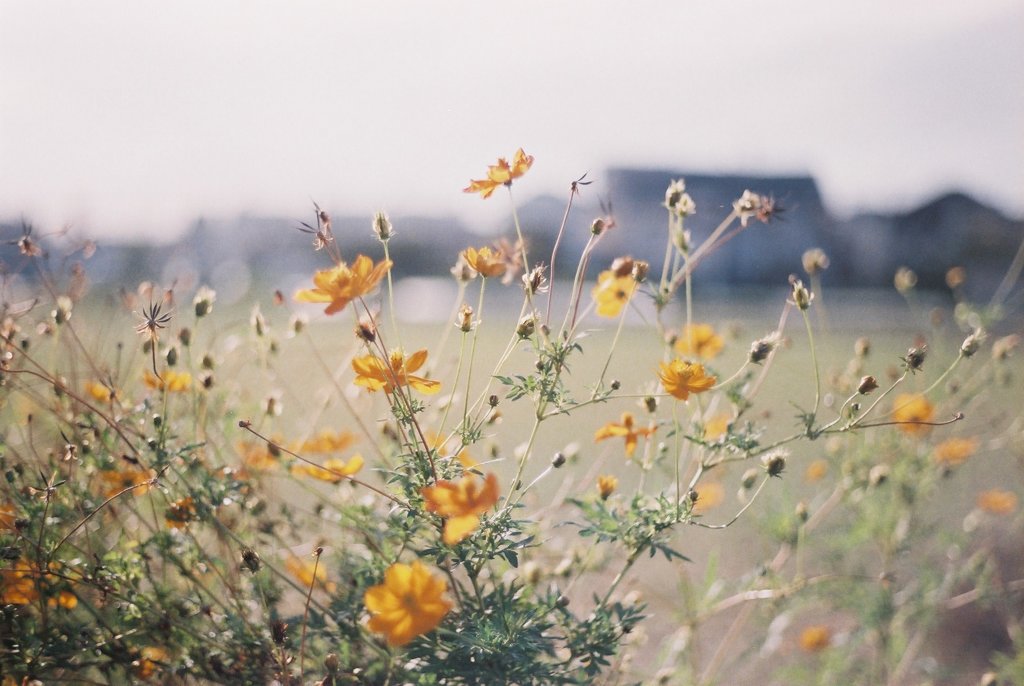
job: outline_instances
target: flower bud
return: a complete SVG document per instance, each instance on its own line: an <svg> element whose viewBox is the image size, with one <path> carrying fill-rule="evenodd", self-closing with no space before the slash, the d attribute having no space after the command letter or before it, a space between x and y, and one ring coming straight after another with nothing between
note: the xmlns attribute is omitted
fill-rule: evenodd
<svg viewBox="0 0 1024 686"><path fill-rule="evenodd" d="M561 467L565 464L566 460L565 455L561 452L556 452L551 462L552 467L557 469Z"/></svg>
<svg viewBox="0 0 1024 686"><path fill-rule="evenodd" d="M522 339L530 338L534 334L536 325L536 318L532 315L528 315L519 321L516 331L517 335Z"/></svg>
<svg viewBox="0 0 1024 686"><path fill-rule="evenodd" d="M473 314L473 308L467 304L463 304L460 309L456 321L456 325L462 332L467 333L471 331L474 327Z"/></svg>
<svg viewBox="0 0 1024 686"><path fill-rule="evenodd" d="M178 355L177 348L172 346L166 351L165 358L168 366L172 367L175 366L178 360Z"/></svg>
<svg viewBox="0 0 1024 686"><path fill-rule="evenodd" d="M792 288L792 301L800 310L805 311L809 308L814 296L794 274L788 278Z"/></svg>
<svg viewBox="0 0 1024 686"><path fill-rule="evenodd" d="M499 403L499 397L495 394L491 394L488 399L488 403L490 407L495 408Z"/></svg>
<svg viewBox="0 0 1024 686"><path fill-rule="evenodd" d="M981 329L977 329L966 337L961 346L961 352L964 357L971 357L977 352L986 336L985 332Z"/></svg>
<svg viewBox="0 0 1024 686"><path fill-rule="evenodd" d="M195 316L201 318L211 313L216 297L216 292L208 287L204 286L197 291L193 301Z"/></svg>
<svg viewBox="0 0 1024 686"><path fill-rule="evenodd" d="M327 671L332 675L337 673L340 666L339 656L336 653L332 652L326 655L324 659L324 665Z"/></svg>
<svg viewBox="0 0 1024 686"><path fill-rule="evenodd" d="M857 390L859 394L864 395L869 394L878 388L879 386L875 377L868 375L861 378Z"/></svg>
<svg viewBox="0 0 1024 686"><path fill-rule="evenodd" d="M805 502L801 501L797 504L794 514L801 523L805 523L809 518L809 511L807 506Z"/></svg>
<svg viewBox="0 0 1024 686"><path fill-rule="evenodd" d="M770 477L780 477L784 470L786 465L786 460L784 454L780 452L773 452L762 457L762 463L766 471Z"/></svg>
<svg viewBox="0 0 1024 686"><path fill-rule="evenodd" d="M621 256L614 259L609 269L614 273L614 276L619 278L632 275L634 265L634 259L630 256Z"/></svg>
<svg viewBox="0 0 1024 686"><path fill-rule="evenodd" d="M616 489L618 484L618 480L615 476L607 475L598 476L598 483L597 483L599 495L602 500L606 500L613 494Z"/></svg>
<svg viewBox="0 0 1024 686"><path fill-rule="evenodd" d="M203 369L212 370L215 366L215 362L213 357L208 353L203 356L201 361L201 365Z"/></svg>
<svg viewBox="0 0 1024 686"><path fill-rule="evenodd" d="M192 333L190 329L184 326L179 332L178 337L180 343L184 346L188 347L191 343L192 337Z"/></svg>
<svg viewBox="0 0 1024 686"><path fill-rule="evenodd" d="M656 396L648 395L643 399L643 403L645 408L648 412L653 414L657 411L658 405L658 400Z"/></svg>
<svg viewBox="0 0 1024 686"><path fill-rule="evenodd" d="M884 464L880 464L872 467L869 472L868 479L870 485L876 487L888 480L891 471L889 466Z"/></svg>
<svg viewBox="0 0 1024 686"><path fill-rule="evenodd" d="M830 266L830 262L826 253L821 248L813 248L804 252L802 256L802 264L805 271L809 276L813 276L825 270Z"/></svg>
<svg viewBox="0 0 1024 686"><path fill-rule="evenodd" d="M592 235L597 236L601 235L605 230L607 226L605 220L601 218L596 218L592 223L591 227L591 231Z"/></svg>
<svg viewBox="0 0 1024 686"><path fill-rule="evenodd" d="M632 274L633 279L638 283L644 282L647 278L649 270L649 262L641 260L636 260L633 265Z"/></svg>
<svg viewBox="0 0 1024 686"><path fill-rule="evenodd" d="M913 347L909 348L906 356L902 359L909 370L913 371L917 371L921 369L927 353L926 345L921 347Z"/></svg>
<svg viewBox="0 0 1024 686"><path fill-rule="evenodd" d="M759 364L768 358L778 345L781 340L780 332L774 332L766 336L757 340L752 343L748 358L751 363Z"/></svg>
<svg viewBox="0 0 1024 686"><path fill-rule="evenodd" d="M894 278L894 286L899 293L905 294L912 290L917 285L917 276L915 272L909 268L904 266L899 268L896 272Z"/></svg>
<svg viewBox="0 0 1024 686"><path fill-rule="evenodd" d="M373 232L376 237L384 243L394 236L394 232L393 227L386 213L379 211L374 214L372 225Z"/></svg>
<svg viewBox="0 0 1024 686"><path fill-rule="evenodd" d="M741 478L741 484L742 488L748 490L753 487L756 482L758 475L758 470L752 466L744 472Z"/></svg>
<svg viewBox="0 0 1024 686"><path fill-rule="evenodd" d="M261 567L261 558L253 549L245 548L242 552L242 560L244 565L250 572L255 573L259 571Z"/></svg>

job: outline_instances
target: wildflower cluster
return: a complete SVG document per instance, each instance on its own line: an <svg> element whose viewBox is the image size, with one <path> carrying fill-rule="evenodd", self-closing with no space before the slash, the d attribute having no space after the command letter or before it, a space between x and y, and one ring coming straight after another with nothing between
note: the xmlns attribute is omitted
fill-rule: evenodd
<svg viewBox="0 0 1024 686"><path fill-rule="evenodd" d="M0 337L0 555L1 673L14 683L38 681L378 684L591 684L625 680L669 684L741 683L755 673L794 683L904 683L923 680L944 613L983 602L1010 610L1021 583L1004 570L995 539L1020 535L1019 475L1007 466L958 501L951 483L967 488L960 473L1004 455L1020 461L1019 418L1002 411L1000 401L1013 386L1016 334L1000 332L1007 311L961 300L962 272L948 277L958 299L952 324L911 341L860 339L843 361L821 317L822 276L831 263L821 248L792 253L807 276L778 284L779 326L753 341L698 300L700 262L745 231L765 229L782 210L772 197L746 190L706 235L695 228L696 203L679 179L665 190L665 257L656 265L625 255L595 266L595 248L620 226L607 208L590 225L570 279L552 273L573 206L589 181L572 181L562 224L550 255L532 256L513 208L514 237L451 254L458 295L435 345L424 345L424 328L399 326L389 244L402 238L383 211L370 222L383 254L346 260L327 211L315 206L315 225L302 225L328 263L292 295L248 313L249 329L223 332L212 322L227 309L202 285L179 307L177 290L143 283L116 311L49 271L48 251L27 229L16 245L44 277L39 304L17 308L4 301ZM485 199L523 179L535 160L520 149L463 189ZM1011 681L1022 674L1024 642L992 650L993 669ZM521 289L521 309L506 318L486 295L491 288ZM97 350L86 323L101 318L116 350ZM938 548L933 544L936 503L951 531ZM904 296L917 286L910 273L895 280ZM988 422L965 420L967 412L989 412ZM645 626L664 639L644 645Z"/></svg>

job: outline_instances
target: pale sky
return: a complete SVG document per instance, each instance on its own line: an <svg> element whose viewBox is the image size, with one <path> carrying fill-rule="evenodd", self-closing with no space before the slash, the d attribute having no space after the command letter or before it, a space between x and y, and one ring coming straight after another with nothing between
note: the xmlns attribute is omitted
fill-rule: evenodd
<svg viewBox="0 0 1024 686"><path fill-rule="evenodd" d="M699 171L815 174L830 208L845 214L859 208L901 209L951 188L967 190L1017 216L1024 214L1024 4L1018 0L759 0L432 2L341 2L0 0L0 219L28 219L43 231L69 223L91 235L170 238L197 216L231 217L243 211L306 217L311 199L338 212L371 215L374 210L453 214L474 225L492 226L508 207L460 193L470 178L482 176L488 164L522 145L537 161L515 188L520 198L561 190L584 170L599 180L607 166L653 166Z"/></svg>

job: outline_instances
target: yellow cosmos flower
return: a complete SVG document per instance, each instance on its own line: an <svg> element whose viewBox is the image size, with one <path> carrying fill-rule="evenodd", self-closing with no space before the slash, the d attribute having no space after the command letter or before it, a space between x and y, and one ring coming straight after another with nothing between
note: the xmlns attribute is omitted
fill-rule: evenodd
<svg viewBox="0 0 1024 686"><path fill-rule="evenodd" d="M165 513L165 521L168 527L179 529L183 528L196 517L196 512L193 498L189 497L185 497L174 502L169 505Z"/></svg>
<svg viewBox="0 0 1024 686"><path fill-rule="evenodd" d="M364 595L364 603L371 616L368 625L369 631L383 635L390 646L403 646L418 636L433 631L453 606L444 596L447 590L447 585L444 579L433 575L427 567L417 560L410 565L396 563L390 566L385 573L384 583L369 588Z"/></svg>
<svg viewBox="0 0 1024 686"><path fill-rule="evenodd" d="M507 265L505 257L501 251L493 251L488 247L477 248L469 247L462 252L461 254L471 268L483 277L494 277L501 276L507 271Z"/></svg>
<svg viewBox="0 0 1024 686"><path fill-rule="evenodd" d="M618 484L618 479L612 475L600 475L597 480L597 486L599 495L602 500L607 500L614 492L617 488Z"/></svg>
<svg viewBox="0 0 1024 686"><path fill-rule="evenodd" d="M101 383L93 381L87 381L85 384L85 391L95 400L102 403L109 403L115 395L114 390L107 386Z"/></svg>
<svg viewBox="0 0 1024 686"><path fill-rule="evenodd" d="M33 578L30 563L23 558L12 562L10 569L0 570L0 604L28 605L36 601L39 597L39 591Z"/></svg>
<svg viewBox="0 0 1024 686"><path fill-rule="evenodd" d="M595 435L595 442L614 437L623 437L625 441L625 449L627 456L632 457L635 451L640 436L649 437L657 430L654 425L644 428L636 428L635 419L631 412L624 412L619 423L611 422L598 429Z"/></svg>
<svg viewBox="0 0 1024 686"><path fill-rule="evenodd" d="M892 413L893 421L898 422L897 426L900 430L909 435L921 435L930 431L930 426L918 423L931 421L934 414L934 407L922 394L901 394L894 399L894 408Z"/></svg>
<svg viewBox="0 0 1024 686"><path fill-rule="evenodd" d="M494 506L498 499L498 485L497 478L493 473L487 475L482 485L477 476L467 475L457 482L440 480L433 486L429 486L422 489L427 511L438 514L446 519L442 538L447 545L454 545L467 537L476 529L480 522L479 515L485 513Z"/></svg>
<svg viewBox="0 0 1024 686"><path fill-rule="evenodd" d="M155 674L161 664L165 664L170 658L168 651L163 648L156 646L145 646L140 652L140 658L132 662L132 670L135 676L141 679L148 679Z"/></svg>
<svg viewBox="0 0 1024 686"><path fill-rule="evenodd" d="M804 474L804 478L807 483L816 483L825 477L829 468L829 464L827 460L823 459L817 459L810 463L807 467Z"/></svg>
<svg viewBox="0 0 1024 686"><path fill-rule="evenodd" d="M145 494L149 489L149 485L141 485L153 478L153 472L140 466L126 466L121 469L101 470L98 475L103 483L103 492L106 497L110 497L130 487L138 485L138 488L133 489L132 493L137 496Z"/></svg>
<svg viewBox="0 0 1024 686"><path fill-rule="evenodd" d="M309 454L316 453L320 454L341 452L357 442L358 438L355 434L347 431L336 432L328 429L322 431L312 438L303 441L294 447L294 451L303 454Z"/></svg>
<svg viewBox="0 0 1024 686"><path fill-rule="evenodd" d="M718 506L724 501L725 493L724 488L720 482L708 482L699 485L694 489L697 494L697 499L693 503L692 512L696 514L702 514Z"/></svg>
<svg viewBox="0 0 1024 686"><path fill-rule="evenodd" d="M800 635L799 640L800 648L806 652L821 652L830 646L832 642L832 635L830 629L823 625L813 625L804 628Z"/></svg>
<svg viewBox="0 0 1024 686"><path fill-rule="evenodd" d="M344 309L350 301L372 292L393 264L390 260L384 260L375 265L370 258L364 255L359 255L350 267L343 262L330 269L317 271L313 278L315 287L298 291L294 297L295 301L310 303L328 303L324 314L332 315Z"/></svg>
<svg viewBox="0 0 1024 686"><path fill-rule="evenodd" d="M285 569L302 585L308 588L316 582L317 587L322 588L329 593L334 593L337 589L337 585L333 582L328 580L326 568L323 563L311 558L305 559L292 555L285 560Z"/></svg>
<svg viewBox="0 0 1024 686"><path fill-rule="evenodd" d="M716 415L707 421L704 427L703 437L705 441L712 442L716 442L727 434L729 425L732 420L731 415L722 413Z"/></svg>
<svg viewBox="0 0 1024 686"><path fill-rule="evenodd" d="M292 468L292 474L309 476L320 480L332 483L339 483L344 479L357 473L364 464L364 459L358 454L353 456L347 461L336 458L331 458L325 461L322 466L315 466L304 462L295 464Z"/></svg>
<svg viewBox="0 0 1024 686"><path fill-rule="evenodd" d="M407 386L426 394L436 394L442 386L440 382L411 374L421 368L427 359L427 350L419 350L406 359L402 351L392 351L387 363L372 354L354 359L351 364L356 374L354 383L372 391L383 390L387 393L392 393L396 386Z"/></svg>
<svg viewBox="0 0 1024 686"><path fill-rule="evenodd" d="M1017 508L1018 498L1013 492L996 488L981 492L978 496L976 502L977 506L982 510L991 514L1000 515L1004 515L1011 514Z"/></svg>
<svg viewBox="0 0 1024 686"><path fill-rule="evenodd" d="M680 400L687 400L691 393L702 393L713 387L717 380L714 376L708 376L702 364L676 359L669 363L660 363L659 377L663 386L668 393Z"/></svg>
<svg viewBox="0 0 1024 686"><path fill-rule="evenodd" d="M682 356L693 356L709 360L714 358L723 348L723 339L718 335L710 324L701 323L686 325L675 344L676 351Z"/></svg>
<svg viewBox="0 0 1024 686"><path fill-rule="evenodd" d="M950 438L935 446L933 454L934 461L940 466L949 468L961 465L972 455L976 452L978 445L978 438Z"/></svg>
<svg viewBox="0 0 1024 686"><path fill-rule="evenodd" d="M513 180L520 177L528 171L534 160L533 156L526 155L522 148L519 148L514 155L511 165L505 158L499 158L495 165L489 166L486 178L481 180L471 180L469 185L462 190L467 193L480 193L482 200L490 197L497 188L503 185L510 185Z"/></svg>
<svg viewBox="0 0 1024 686"><path fill-rule="evenodd" d="M599 273L597 285L592 289L592 296L595 301L597 314L604 317L614 317L619 315L625 306L630 300L636 289L637 283L631 275L617 276L613 269Z"/></svg>
<svg viewBox="0 0 1024 686"><path fill-rule="evenodd" d="M179 372L171 370L165 370L160 378L147 369L143 375L143 382L149 388L156 390L166 390L169 392L185 392L192 386L192 375L187 372Z"/></svg>

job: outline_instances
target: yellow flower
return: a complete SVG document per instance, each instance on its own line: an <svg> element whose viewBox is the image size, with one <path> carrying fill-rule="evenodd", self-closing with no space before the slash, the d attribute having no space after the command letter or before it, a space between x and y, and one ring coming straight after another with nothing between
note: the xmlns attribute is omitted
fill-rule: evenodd
<svg viewBox="0 0 1024 686"><path fill-rule="evenodd" d="M977 438L950 438L936 445L933 454L933 458L936 463L943 467L949 468L961 465L977 450L978 442Z"/></svg>
<svg viewBox="0 0 1024 686"><path fill-rule="evenodd" d="M237 450L240 456L242 465L247 468L259 471L265 471L277 468L279 463L276 457L265 443L259 443L241 442L237 444Z"/></svg>
<svg viewBox="0 0 1024 686"><path fill-rule="evenodd" d="M60 607L64 609L74 609L78 603L78 598L74 593L65 590L61 590L56 597L50 597L47 601L48 606L52 608Z"/></svg>
<svg viewBox="0 0 1024 686"><path fill-rule="evenodd" d="M597 480L597 486L599 495L602 500L608 499L614 492L617 488L618 484L618 479L612 475L600 475Z"/></svg>
<svg viewBox="0 0 1024 686"><path fill-rule="evenodd" d="M392 351L387 363L372 354L354 359L351 364L356 374L354 383L372 391L383 390L387 393L392 393L396 386L408 386L427 395L437 393L441 387L440 382L411 374L423 366L427 358L427 350L419 350L406 359L401 351Z"/></svg>
<svg viewBox="0 0 1024 686"><path fill-rule="evenodd" d="M634 453L640 436L649 437L655 432L656 427L652 425L646 428L636 428L634 416L629 412L623 412L620 423L611 422L598 429L595 435L595 442L614 437L625 437L625 452L630 458Z"/></svg>
<svg viewBox="0 0 1024 686"><path fill-rule="evenodd" d="M731 421L731 415L724 413L716 415L707 421L704 427L703 437L705 441L712 442L716 442L727 434L729 425Z"/></svg>
<svg viewBox="0 0 1024 686"><path fill-rule="evenodd" d="M313 438L303 441L294 447L294 451L302 454L319 453L331 453L340 452L348 448L359 439L356 435L347 431L335 432L328 429L320 432Z"/></svg>
<svg viewBox="0 0 1024 686"><path fill-rule="evenodd" d="M162 390L166 389L169 392L182 392L186 391L191 387L192 381L192 377L190 373L186 372L178 372L171 370L165 370L160 378L147 369L144 371L143 380L145 385L149 388L156 390Z"/></svg>
<svg viewBox="0 0 1024 686"><path fill-rule="evenodd" d="M659 377L663 386L668 393L680 400L687 400L690 393L702 393L713 387L717 380L714 376L708 376L702 364L676 359L669 363L660 363Z"/></svg>
<svg viewBox="0 0 1024 686"><path fill-rule="evenodd" d="M327 459L322 466L316 466L306 463L297 463L292 468L292 473L296 475L304 475L332 483L339 483L344 479L357 473L362 467L364 463L363 457L357 454L350 458L347 462L338 458Z"/></svg>
<svg viewBox="0 0 1024 686"><path fill-rule="evenodd" d="M390 566L385 573L384 583L369 588L364 595L364 602L371 616L367 626L371 632L384 635L388 644L392 646L403 646L418 636L432 631L452 608L452 604L443 597L447 590L447 585L444 579L433 575L425 565L415 560L411 565L396 563Z"/></svg>
<svg viewBox="0 0 1024 686"><path fill-rule="evenodd" d="M136 496L145 494L149 489L149 485L140 485L154 477L152 472L140 466L133 465L118 469L101 470L99 476L104 485L104 496L110 497L129 487L139 485L131 491Z"/></svg>
<svg viewBox="0 0 1024 686"><path fill-rule="evenodd" d="M86 381L85 386L86 392L95 400L102 403L110 403L116 393L109 387L101 383L93 381Z"/></svg>
<svg viewBox="0 0 1024 686"><path fill-rule="evenodd" d="M1018 502L1018 498L1013 492L996 488L985 491L980 493L977 498L977 506L982 510L991 514L1000 515L1005 515L1010 514L1016 509Z"/></svg>
<svg viewBox="0 0 1024 686"><path fill-rule="evenodd" d="M350 301L372 292L393 264L390 260L384 260L375 265L370 258L364 255L358 255L351 267L342 262L331 269L317 271L313 278L315 287L298 291L294 297L295 301L310 303L328 303L324 314L331 315L343 310Z"/></svg>
<svg viewBox="0 0 1024 686"><path fill-rule="evenodd" d="M698 497L693 503L692 512L696 514L702 514L721 504L724 500L725 494L724 488L720 482L708 482L698 486L694 489Z"/></svg>
<svg viewBox="0 0 1024 686"><path fill-rule="evenodd" d="M505 158L499 158L495 165L489 166L486 178L481 180L471 180L469 185L462 190L467 193L480 193L482 199L489 198L497 187L504 185L511 185L512 180L521 177L531 167L534 160L532 156L526 155L521 147L514 154L511 166Z"/></svg>
<svg viewBox="0 0 1024 686"><path fill-rule="evenodd" d="M919 422L928 422L932 419L934 412L934 406L921 394L901 394L895 398L892 416L900 430L910 435L920 435L928 432L930 427Z"/></svg>
<svg viewBox="0 0 1024 686"><path fill-rule="evenodd" d="M189 497L185 497L174 502L169 505L165 513L165 522L170 528L182 529L191 521L196 517L196 512L193 498Z"/></svg>
<svg viewBox="0 0 1024 686"><path fill-rule="evenodd" d="M337 585L333 582L328 580L326 569L322 562L314 559L303 559L293 555L285 559L285 569L306 588L312 587L315 581L318 587L322 588L328 593L334 593L337 589Z"/></svg>
<svg viewBox="0 0 1024 686"><path fill-rule="evenodd" d="M810 463L807 467L804 474L804 478L807 483L815 483L821 480L828 473L829 464L827 460L823 459L817 459Z"/></svg>
<svg viewBox="0 0 1024 686"><path fill-rule="evenodd" d="M596 303L596 311L598 315L605 317L614 317L619 315L624 307L630 300L638 284L632 276L617 276L613 269L599 273L597 285L592 289L592 296Z"/></svg>
<svg viewBox="0 0 1024 686"><path fill-rule="evenodd" d="M132 662L132 670L135 676L141 679L147 679L154 674L162 663L166 663L169 659L170 655L167 650L157 646L145 646L140 652L140 658Z"/></svg>
<svg viewBox="0 0 1024 686"><path fill-rule="evenodd" d="M678 354L686 356L694 356L704 359L713 359L723 348L723 339L716 333L710 324L699 323L685 326L674 346Z"/></svg>
<svg viewBox="0 0 1024 686"><path fill-rule="evenodd" d="M459 482L439 481L433 486L424 487L422 491L427 511L438 514L446 519L444 526L443 539L447 545L454 545L467 537L476 529L480 522L479 516L492 508L498 499L498 485L497 478L493 473L487 475L482 485L475 475L466 475Z"/></svg>
<svg viewBox="0 0 1024 686"><path fill-rule="evenodd" d="M494 277L501 276L506 272L507 268L505 257L501 251L493 251L488 247L477 248L468 247L461 254L472 269L478 273L483 277Z"/></svg>
<svg viewBox="0 0 1024 686"><path fill-rule="evenodd" d="M13 562L11 569L0 570L0 604L28 605L39 599L39 592L33 577L31 565L26 559L22 558Z"/></svg>
<svg viewBox="0 0 1024 686"><path fill-rule="evenodd" d="M16 513L16 509L11 503L0 503L0 531L5 530L15 530Z"/></svg>
<svg viewBox="0 0 1024 686"><path fill-rule="evenodd" d="M823 625L813 625L804 628L799 637L799 644L802 650L809 652L821 652L830 646L832 641L832 637L830 629Z"/></svg>

